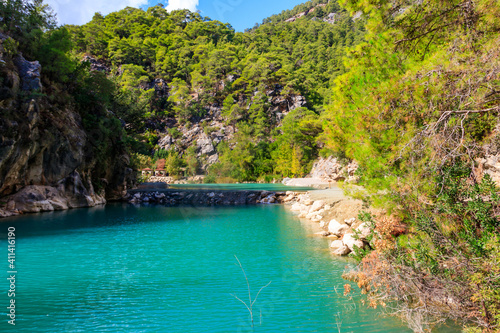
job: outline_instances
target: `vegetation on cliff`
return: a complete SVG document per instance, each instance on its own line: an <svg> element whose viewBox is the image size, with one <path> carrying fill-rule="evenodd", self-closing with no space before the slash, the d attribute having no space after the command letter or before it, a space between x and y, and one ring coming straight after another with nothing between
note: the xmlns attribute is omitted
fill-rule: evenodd
<svg viewBox="0 0 500 333"><path fill-rule="evenodd" d="M484 174L478 159L498 148L498 116L500 109L500 14L500 4L496 1L441 0L437 1L360 1L346 0L342 3L352 12L362 11L367 18L367 40L352 49L346 61L347 73L337 78L333 84L334 94L324 116L324 136L328 149L359 162L361 184L372 190L374 203L379 200L393 216L372 220L376 232L372 245L376 251L365 255L357 284L370 294L372 305L385 305L409 322L416 331L421 331L448 318L469 322L488 330L498 330L500 323L500 277L499 272L500 230L498 189L488 174ZM397 238L392 235L397 224L407 224L408 233Z"/></svg>
<svg viewBox="0 0 500 333"><path fill-rule="evenodd" d="M73 46L69 31L64 27L56 27L51 9L41 1L30 1L17 0L0 2L0 82L1 86L0 107L1 114L0 121L0 196L12 194L29 185L58 186L67 178L76 179L77 186L83 190L83 196L98 194L113 199L120 198L128 183L132 182L132 174L125 175L129 166L128 154L133 140L125 132L120 121L112 112L124 105L117 99L115 84L102 73L90 71L88 66L70 53Z"/></svg>
<svg viewBox="0 0 500 333"><path fill-rule="evenodd" d="M239 180L254 180L265 175L293 176L306 174L320 147L315 139L321 131L320 115L329 98L331 81L344 71L342 59L346 48L361 41L364 30L362 20L353 21L345 10L341 10L337 3L333 2L314 11L316 17L326 16L325 8L337 12L336 24L332 24L307 17L292 23L273 19L246 33L236 33L231 26L184 10L169 12L159 5L145 10L130 8L104 16L96 14L91 22L82 26L69 26L75 54L92 56L109 67L109 76L118 86L118 99L130 107L118 110L117 115L128 124L129 133L148 144L138 154L148 155L163 148L158 143L166 134L175 139L176 131L181 126L187 131L192 125L213 120L220 111L224 124L214 127L202 125L208 136L215 131L226 132L221 134L223 141L232 138L229 142L214 143L220 161L209 168L208 172L214 177L229 177ZM173 150L180 157L186 148L175 145L166 149ZM316 1L304 5L310 9L321 3ZM283 116L285 126L276 128L281 124ZM271 100L276 101L280 105L272 105Z"/></svg>

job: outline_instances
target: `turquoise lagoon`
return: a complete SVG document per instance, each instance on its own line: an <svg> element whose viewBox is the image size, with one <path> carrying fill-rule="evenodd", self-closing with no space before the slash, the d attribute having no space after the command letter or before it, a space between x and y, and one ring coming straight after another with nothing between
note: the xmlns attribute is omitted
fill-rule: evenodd
<svg viewBox="0 0 500 333"><path fill-rule="evenodd" d="M327 240L312 236L312 230L279 205L224 207L171 207L112 204L105 207L39 214L1 220L2 238L0 245L5 277L8 269L6 232L8 227L16 228L16 327L7 324L8 282L4 277L2 285L0 332L279 332L411 332L395 320L381 316L381 312L361 306L359 292L344 298L342 272L351 262L331 257ZM247 309L231 293L249 302L245 277L236 263L235 254L245 269L254 296L261 287L272 281L261 293L253 308L255 326L252 330Z"/></svg>

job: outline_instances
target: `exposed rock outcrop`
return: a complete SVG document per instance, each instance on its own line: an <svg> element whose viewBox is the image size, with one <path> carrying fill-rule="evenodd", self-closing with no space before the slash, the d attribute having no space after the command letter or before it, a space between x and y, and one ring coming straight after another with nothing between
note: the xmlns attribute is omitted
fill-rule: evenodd
<svg viewBox="0 0 500 333"><path fill-rule="evenodd" d="M337 158L331 156L326 158L319 158L313 165L313 167L308 177L321 179L325 181L339 181L356 182L357 178L355 174L358 168L356 161L351 162L346 165L342 165Z"/></svg>
<svg viewBox="0 0 500 333"><path fill-rule="evenodd" d="M202 133L197 140L197 145L199 149L199 153L203 155L211 155L215 153L215 149L210 138L204 133Z"/></svg>
<svg viewBox="0 0 500 333"><path fill-rule="evenodd" d="M323 20L323 21L331 24L335 24L337 15L339 14L335 13L329 13Z"/></svg>
<svg viewBox="0 0 500 333"><path fill-rule="evenodd" d="M101 72L108 73L110 72L110 68L102 61L101 61L94 57L87 55L81 60L84 62L88 62L90 65L90 69L93 71L97 71Z"/></svg>
<svg viewBox="0 0 500 333"><path fill-rule="evenodd" d="M153 81L142 84L141 87L142 89L147 90L154 89L157 97L168 97L169 92L167 83L164 79L160 78L157 78L153 80Z"/></svg>
<svg viewBox="0 0 500 333"><path fill-rule="evenodd" d="M76 171L67 177L59 182L56 186L30 185L24 187L16 193L3 199L8 201L2 210L0 208L0 216L4 217L14 215L21 213L34 213L58 210L63 210L71 208L92 207L98 205L105 204L106 200L103 196L94 192L91 186L89 191L79 175Z"/></svg>
<svg viewBox="0 0 500 333"><path fill-rule="evenodd" d="M164 127L160 129L158 145L161 149L170 150L174 149L181 152L186 150L189 146L195 146L197 149L198 158L200 162L200 169L205 170L211 165L219 161L219 157L217 147L222 141L229 142L234 138L235 132L235 127L229 126L222 114L222 105L216 103L204 106L205 112L204 116L199 118L193 117L189 123L179 123L174 119L164 120ZM265 89L263 92L255 91L254 97L261 96L264 92L269 106L270 121L279 126L286 115L291 111L297 108L307 106L307 101L305 97L297 94L283 94L283 86L276 84ZM154 85L151 83L144 84L143 89L150 89L154 86L157 97L168 96L168 91L162 92L157 86L167 87L165 82L158 82L156 79ZM239 103L248 107L252 105L252 100L240 100ZM235 79L237 76L227 76L227 83ZM172 134L172 128L175 128L176 134Z"/></svg>
<svg viewBox="0 0 500 333"><path fill-rule="evenodd" d="M21 79L22 85L22 90L31 91L42 90L41 78L41 64L37 61L28 61L20 54L14 58L14 63L18 69L19 75Z"/></svg>

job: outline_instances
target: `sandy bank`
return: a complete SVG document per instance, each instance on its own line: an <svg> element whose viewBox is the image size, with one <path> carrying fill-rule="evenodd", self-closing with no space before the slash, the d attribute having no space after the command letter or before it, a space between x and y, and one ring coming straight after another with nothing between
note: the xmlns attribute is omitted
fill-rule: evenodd
<svg viewBox="0 0 500 333"><path fill-rule="evenodd" d="M328 188L330 183L326 181L319 178L286 178L281 182L285 185L288 186L307 187L324 188Z"/></svg>

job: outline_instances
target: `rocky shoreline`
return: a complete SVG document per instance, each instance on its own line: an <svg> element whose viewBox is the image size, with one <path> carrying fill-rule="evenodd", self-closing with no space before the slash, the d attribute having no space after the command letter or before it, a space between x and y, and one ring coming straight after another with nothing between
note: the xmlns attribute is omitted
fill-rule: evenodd
<svg viewBox="0 0 500 333"><path fill-rule="evenodd" d="M129 190L121 200L133 204L157 204L167 206L189 205L198 206L220 206L266 204L282 204L301 218L318 224L321 231L315 234L319 237L325 237L331 240L330 247L335 255L346 255L368 245L367 238L371 231L368 225L359 221L357 217L362 208L362 202L345 197L339 188L312 191L308 192L290 191L240 190L170 189L166 188L158 188ZM48 186L27 186L12 196L5 198L0 209L0 217L7 217L30 213L48 212L76 208L86 208L108 203L103 195L97 194L94 190L88 191L79 177L71 181L61 182L58 187Z"/></svg>
<svg viewBox="0 0 500 333"><path fill-rule="evenodd" d="M285 206L300 218L305 219L314 223L318 223L321 231L315 234L320 237L325 237L331 240L330 247L335 255L344 256L355 252L359 249L369 246L368 238L372 230L368 223L360 221L357 217L364 207L361 201L335 195L329 196L327 195L320 199L315 199L316 193L312 192L300 193L296 192L284 198Z"/></svg>

